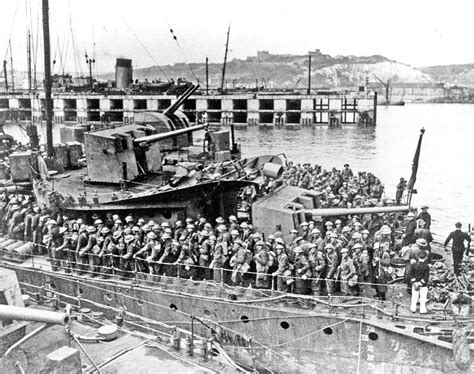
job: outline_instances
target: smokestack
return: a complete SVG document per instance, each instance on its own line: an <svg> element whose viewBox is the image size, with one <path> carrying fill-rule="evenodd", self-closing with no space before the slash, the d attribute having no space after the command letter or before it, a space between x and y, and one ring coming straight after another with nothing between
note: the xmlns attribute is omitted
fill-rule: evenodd
<svg viewBox="0 0 474 374"><path fill-rule="evenodd" d="M132 60L130 59L117 58L115 68L115 76L116 88L124 89L129 87L131 82L133 78Z"/></svg>

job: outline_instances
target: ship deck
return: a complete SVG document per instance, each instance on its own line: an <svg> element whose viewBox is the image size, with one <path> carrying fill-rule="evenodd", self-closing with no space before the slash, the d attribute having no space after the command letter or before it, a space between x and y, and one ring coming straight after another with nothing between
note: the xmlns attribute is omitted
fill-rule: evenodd
<svg viewBox="0 0 474 374"><path fill-rule="evenodd" d="M228 164L220 163L207 164L203 171L190 169L186 171L187 162L193 162L194 155L203 148L194 146L191 153L188 149L184 155L182 151L170 153L167 157L172 162L184 162L183 166L164 164L162 172L155 174L150 174L146 178L132 181L127 181L126 185L114 184L94 183L87 178L87 167L76 169L66 170L62 173L51 175L46 182L35 183L34 188L40 206L49 206L52 198L64 199L63 205L66 209L83 211L92 210L101 210L123 209L125 205L133 204L147 208L153 207L141 204L140 200L147 197L170 193L179 190L183 190L199 186L205 189L207 183L220 182L223 186L227 181L228 189L237 189L249 184L258 182L260 176L254 175L248 182L245 177L260 169L266 161L273 158L273 155L241 160L238 165L230 162ZM213 174L216 169L220 170L221 174Z"/></svg>
<svg viewBox="0 0 474 374"><path fill-rule="evenodd" d="M122 328L118 328L118 337L112 341L99 340L98 328L112 322L88 317L86 313L72 314L72 321L69 326L70 332L77 340L68 338L65 328L59 325L51 326L13 350L10 356L14 361L16 365L20 364L24 372L40 372L45 366L46 356L55 350L63 346L69 346L78 350L80 354L83 373L92 373L97 371L96 366L103 373L156 373L158 367L160 373L197 373L201 374L220 373L234 373L238 371L217 360L205 360L197 355L191 357L185 352L179 352L171 347L165 337L154 336ZM44 325L38 322L28 322L26 332L27 334ZM18 371L10 371L10 361L0 362L0 371L4 373L16 372ZM35 309L51 310L43 306L34 306Z"/></svg>

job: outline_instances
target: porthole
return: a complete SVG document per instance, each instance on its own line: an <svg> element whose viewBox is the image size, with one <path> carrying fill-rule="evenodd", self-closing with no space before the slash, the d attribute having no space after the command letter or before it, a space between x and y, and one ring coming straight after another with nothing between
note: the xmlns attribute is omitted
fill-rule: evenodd
<svg viewBox="0 0 474 374"><path fill-rule="evenodd" d="M178 309L176 305L173 303L171 303L169 307L171 307L169 308L175 311Z"/></svg>
<svg viewBox="0 0 474 374"><path fill-rule="evenodd" d="M245 315L242 315L244 316L240 316L242 317L240 318L242 322L246 324L247 323L250 321L249 317Z"/></svg>
<svg viewBox="0 0 474 374"><path fill-rule="evenodd" d="M283 320L280 324L281 328L286 329L288 329L290 326L288 322L284 321Z"/></svg>
<svg viewBox="0 0 474 374"><path fill-rule="evenodd" d="M328 335L334 334L333 333L333 329L329 327L327 327L323 329L323 332Z"/></svg>
<svg viewBox="0 0 474 374"><path fill-rule="evenodd" d="M368 335L369 339L373 341L379 340L378 339L379 337L377 333L373 332L370 332Z"/></svg>
<svg viewBox="0 0 474 374"><path fill-rule="evenodd" d="M136 299L136 302L138 306L143 306L145 304L144 300L138 299Z"/></svg>
<svg viewBox="0 0 474 374"><path fill-rule="evenodd" d="M113 300L113 297L111 293L105 293L104 298L105 301L109 302Z"/></svg>
<svg viewBox="0 0 474 374"><path fill-rule="evenodd" d="M209 310L205 309L204 312L205 317L206 316L210 316L211 314L211 312Z"/></svg>

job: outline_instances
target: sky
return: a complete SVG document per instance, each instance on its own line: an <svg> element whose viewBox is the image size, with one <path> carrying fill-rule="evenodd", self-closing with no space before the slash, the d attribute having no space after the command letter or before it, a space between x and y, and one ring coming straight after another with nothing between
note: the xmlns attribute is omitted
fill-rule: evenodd
<svg viewBox="0 0 474 374"><path fill-rule="evenodd" d="M474 63L474 51L471 40L474 32L470 19L474 9L474 2L461 0L442 1L410 0L340 0L334 1L304 0L167 0L50 0L50 17L52 58L56 60L52 72L63 70L74 74L87 72L85 53L95 57L94 71L100 73L113 72L116 57L132 58L134 69L155 65L162 66L179 62L204 62L207 56L211 63L223 63L227 29L230 23L229 59L253 56L260 50L267 50L271 53L306 54L309 50L320 49L322 53L333 55L380 55L414 66ZM9 60L9 39L11 43L15 70L26 70L26 35L29 27L35 46L42 42L40 0L3 0L0 16L0 53ZM36 58L39 72L43 70L41 49ZM179 42L173 40L170 27Z"/></svg>

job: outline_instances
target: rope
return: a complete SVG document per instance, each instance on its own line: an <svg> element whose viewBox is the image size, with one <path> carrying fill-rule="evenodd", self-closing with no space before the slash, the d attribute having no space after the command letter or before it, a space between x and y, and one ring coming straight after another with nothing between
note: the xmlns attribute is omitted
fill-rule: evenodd
<svg viewBox="0 0 474 374"><path fill-rule="evenodd" d="M169 80L166 74L159 64L156 61L153 56L143 43L138 36L132 29L127 22L123 16L122 19L125 24L128 28L132 34L137 40L144 49L148 55L152 60L154 64L158 67L160 71L165 77L168 81L170 81Z"/></svg>
<svg viewBox="0 0 474 374"><path fill-rule="evenodd" d="M191 64L190 64L188 59L177 38L177 37L174 32L169 23L168 24L169 30L171 34L173 39L174 39L182 54L187 66L188 66L191 72L198 84L200 83L200 80L199 79L192 68Z"/></svg>
<svg viewBox="0 0 474 374"><path fill-rule="evenodd" d="M20 0L17 0L17 2L15 8L14 15L12 21L12 22L8 39L9 40L9 44L7 45L4 60L6 60L7 59L9 47L10 47L11 39L15 22L18 8Z"/></svg>

